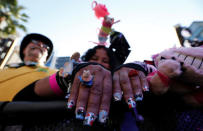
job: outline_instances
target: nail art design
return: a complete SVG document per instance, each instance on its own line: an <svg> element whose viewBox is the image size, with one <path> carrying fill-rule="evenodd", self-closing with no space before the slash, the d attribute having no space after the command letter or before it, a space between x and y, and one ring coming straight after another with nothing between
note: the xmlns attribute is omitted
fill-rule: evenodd
<svg viewBox="0 0 203 131"><path fill-rule="evenodd" d="M148 86L144 86L143 91L149 91L149 87Z"/></svg>
<svg viewBox="0 0 203 131"><path fill-rule="evenodd" d="M136 106L136 102L131 98L129 98L128 101L128 103L127 103L130 109L133 108L137 107Z"/></svg>
<svg viewBox="0 0 203 131"><path fill-rule="evenodd" d="M142 101L143 99L143 95L141 93L137 93L135 96L135 101Z"/></svg>
<svg viewBox="0 0 203 131"><path fill-rule="evenodd" d="M74 104L74 101L72 100L70 100L67 104L67 108L69 109L73 109L72 108Z"/></svg>
<svg viewBox="0 0 203 131"><path fill-rule="evenodd" d="M105 123L107 119L108 115L108 114L105 110L101 110L99 113L99 122L101 123Z"/></svg>
<svg viewBox="0 0 203 131"><path fill-rule="evenodd" d="M122 96L121 93L117 93L119 92L113 94L115 102L116 101L121 101Z"/></svg>
<svg viewBox="0 0 203 131"><path fill-rule="evenodd" d="M85 115L85 112L83 107L79 107L76 112L76 119L83 120Z"/></svg>
<svg viewBox="0 0 203 131"><path fill-rule="evenodd" d="M90 112L86 114L84 122L84 125L91 126L92 126L94 121L96 118L94 114L95 113Z"/></svg>

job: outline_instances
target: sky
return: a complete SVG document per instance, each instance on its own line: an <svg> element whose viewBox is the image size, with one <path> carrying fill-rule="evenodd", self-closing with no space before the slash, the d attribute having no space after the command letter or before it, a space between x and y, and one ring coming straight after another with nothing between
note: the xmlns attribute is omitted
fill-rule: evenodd
<svg viewBox="0 0 203 131"><path fill-rule="evenodd" d="M116 20L120 20L120 22L112 26L113 29L123 33L127 40L131 48L131 52L126 62L147 60L150 60L152 55L160 52L168 48L180 46L175 30L174 26L178 24L188 27L193 21L203 21L203 0L97 0L97 3L105 4L111 16ZM79 52L83 55L87 49L96 46L91 41L98 42L98 31L101 26L102 20L95 17L94 12L91 7L93 0L18 0L19 4L27 8L23 11L29 16L28 22L24 24L27 28L27 33L40 33L45 35L51 39L54 44L54 56L71 56L75 51ZM19 43L26 34L20 30L20 37L17 39ZM108 38L107 42L110 44Z"/></svg>

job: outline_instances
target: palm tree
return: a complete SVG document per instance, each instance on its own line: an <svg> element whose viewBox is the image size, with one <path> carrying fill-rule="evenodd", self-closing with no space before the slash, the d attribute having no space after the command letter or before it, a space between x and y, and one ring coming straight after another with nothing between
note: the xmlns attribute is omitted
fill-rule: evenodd
<svg viewBox="0 0 203 131"><path fill-rule="evenodd" d="M10 35L14 35L14 37L17 33L17 28L23 30L25 32L26 32L26 28L23 24L23 22L27 22L28 17L25 13L21 13L22 10L25 9L23 6L18 5L18 1L16 0L0 0L0 38L9 37Z"/></svg>

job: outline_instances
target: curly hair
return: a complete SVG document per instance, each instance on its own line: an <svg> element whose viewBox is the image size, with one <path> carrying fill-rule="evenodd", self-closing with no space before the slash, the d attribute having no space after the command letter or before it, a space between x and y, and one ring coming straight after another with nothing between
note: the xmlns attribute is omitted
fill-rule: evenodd
<svg viewBox="0 0 203 131"><path fill-rule="evenodd" d="M112 71L116 66L117 65L115 59L114 55L111 50L108 50L110 49L106 47L101 45L97 45L99 46L96 46L86 51L86 53L81 57L82 61L85 61L86 62L90 60L95 54L97 49L104 49L106 51L109 58L109 62L110 68Z"/></svg>

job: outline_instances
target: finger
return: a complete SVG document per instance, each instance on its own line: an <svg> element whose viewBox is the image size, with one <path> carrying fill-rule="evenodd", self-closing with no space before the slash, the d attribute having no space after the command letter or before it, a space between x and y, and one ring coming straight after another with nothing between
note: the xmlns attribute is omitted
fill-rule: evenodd
<svg viewBox="0 0 203 131"><path fill-rule="evenodd" d="M104 77L103 86L103 91L101 101L99 112L99 122L104 123L106 122L108 115L111 101L112 95L112 79L111 74L108 70L108 73L107 71Z"/></svg>
<svg viewBox="0 0 203 131"><path fill-rule="evenodd" d="M131 84L133 89L133 93L135 98L135 101L141 101L143 97L142 92L142 88L139 76L137 75L138 76L134 76L130 77Z"/></svg>
<svg viewBox="0 0 203 131"><path fill-rule="evenodd" d="M141 84L143 91L149 91L149 85L147 79L145 75L142 71L139 71L139 76L141 83Z"/></svg>
<svg viewBox="0 0 203 131"><path fill-rule="evenodd" d="M78 92L80 84L80 80L77 78L81 75L81 71L77 72L79 73L76 73L72 86L70 93L70 96L68 100L67 107L68 109L72 109L73 107L74 106L75 106L78 94Z"/></svg>
<svg viewBox="0 0 203 131"><path fill-rule="evenodd" d="M83 83L81 84L80 84L78 97L77 101L76 110L76 119L78 119L83 120L85 115L86 108L87 102L88 104L89 93L91 86L88 86ZM93 68L92 70L88 70L89 68L87 67L85 68L84 68L82 76L79 77L83 78L81 77L86 75L85 74L93 78L90 78L92 79L87 81L93 81L94 78L92 75L94 71L93 72ZM87 74L87 72L91 72L89 73ZM81 80L84 80L84 76L83 79Z"/></svg>
<svg viewBox="0 0 203 131"><path fill-rule="evenodd" d="M94 74L95 70L96 72L97 70L98 69L91 66L86 66L88 67L83 68L83 72L79 79L80 79L81 83L80 85L78 97L77 101L76 112L76 119L80 119L83 120L84 118L85 113L88 101L89 96L89 92L91 87L93 83L94 77L92 74ZM90 69L92 70L89 70Z"/></svg>
<svg viewBox="0 0 203 131"><path fill-rule="evenodd" d="M91 88L90 87L90 92L88 100L87 112L85 117L84 124L85 125L92 126L92 125L95 120L97 115L98 115L99 107L102 95L102 86L104 85L100 84L103 82L103 77L104 77L102 72L102 68L100 66L100 68L96 70L97 71L93 73L95 74L94 77L94 82Z"/></svg>
<svg viewBox="0 0 203 131"><path fill-rule="evenodd" d="M80 84L78 97L76 107L76 113L75 111L76 115L76 119L78 119L83 120L85 115L87 102L88 101L89 93L90 88L85 86L81 84Z"/></svg>
<svg viewBox="0 0 203 131"><path fill-rule="evenodd" d="M129 107L130 108L134 108L135 106L135 101L132 99L134 99L133 95L133 91L131 85L128 75L129 70L121 70L119 73L120 78L120 82L122 90L123 90L124 98L127 103Z"/></svg>
<svg viewBox="0 0 203 131"><path fill-rule="evenodd" d="M115 101L120 101L122 97L122 92L119 80L119 75L118 71L114 73L113 78L113 97Z"/></svg>

